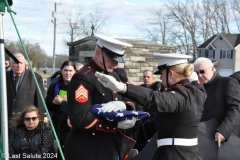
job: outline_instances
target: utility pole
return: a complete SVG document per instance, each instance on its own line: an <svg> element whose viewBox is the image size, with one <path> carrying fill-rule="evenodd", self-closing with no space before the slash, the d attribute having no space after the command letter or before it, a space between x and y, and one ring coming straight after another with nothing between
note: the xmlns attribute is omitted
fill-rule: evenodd
<svg viewBox="0 0 240 160"><path fill-rule="evenodd" d="M52 70L52 74L54 74L55 70L55 53L56 39L56 23L57 11L56 13L57 9L57 5L55 1L54 8L53 16L54 20L53 18L54 28L54 33L53 48L53 63Z"/></svg>
<svg viewBox="0 0 240 160"><path fill-rule="evenodd" d="M164 19L164 23L163 36L163 45L167 44L166 43L165 41L166 35L166 23Z"/></svg>

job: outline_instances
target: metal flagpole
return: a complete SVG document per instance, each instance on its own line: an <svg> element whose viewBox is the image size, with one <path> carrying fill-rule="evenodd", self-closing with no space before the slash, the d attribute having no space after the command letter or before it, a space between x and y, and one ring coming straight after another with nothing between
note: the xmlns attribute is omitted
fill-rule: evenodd
<svg viewBox="0 0 240 160"><path fill-rule="evenodd" d="M1 136L2 140L3 152L1 156L1 158L3 158L6 160L8 160L8 151L9 147L8 140L8 119L7 102L7 98L6 79L6 70L5 65L0 65L0 89L1 97L0 95L1 111ZM5 53L4 44L3 27L3 18L5 11L5 4L4 0L0 0L0 40L0 58L1 64L5 64Z"/></svg>
<svg viewBox="0 0 240 160"><path fill-rule="evenodd" d="M53 20L54 26L54 35L53 50L53 61L52 70L52 74L56 73L55 72L55 54L56 40L56 17L57 13L56 12L57 8L56 10L57 6L56 1L54 5L54 10L53 14L54 18Z"/></svg>

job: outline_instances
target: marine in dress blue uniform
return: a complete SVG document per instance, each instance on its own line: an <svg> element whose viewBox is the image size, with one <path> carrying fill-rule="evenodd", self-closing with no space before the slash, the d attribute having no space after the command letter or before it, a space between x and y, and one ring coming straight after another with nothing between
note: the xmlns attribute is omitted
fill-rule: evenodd
<svg viewBox="0 0 240 160"><path fill-rule="evenodd" d="M72 125L72 129L65 143L65 156L66 160L71 160L75 159L82 160L123 160L127 158L130 151L134 145L135 141L118 130L118 122L114 122L101 118L90 112L91 106L95 104L103 104L112 101L118 101L119 99L118 93L109 89L104 87L97 79L94 75L96 71L110 75L114 77L119 81L120 79L118 75L114 72L109 72L106 64L107 58L117 61L118 58L124 55L125 49L132 46L132 45L119 41L115 39L100 35L94 35L98 40L96 46L95 54L88 64L85 65L78 73L73 76L68 89L68 107L69 117ZM97 52L97 49L102 51L102 65L95 60ZM135 108L132 102L124 102L129 110Z"/></svg>
<svg viewBox="0 0 240 160"><path fill-rule="evenodd" d="M187 63L187 59L191 56L176 54L153 54L158 63L158 72L154 72L160 74L163 85L169 90L161 92L142 87L135 86L133 85L120 83L108 76L97 72L96 75L105 86L122 93L126 97L136 102L145 107L148 106L155 111L154 119L158 133L158 140L155 142L158 148L152 158L154 160L198 160L198 146L197 148L198 141L197 137L198 127L202 114L204 103L206 99L206 94L203 85L199 84L196 73L193 72L194 81L190 82L188 78L189 75L184 73L187 72L192 73L194 67ZM182 72L177 74L179 68Z"/></svg>

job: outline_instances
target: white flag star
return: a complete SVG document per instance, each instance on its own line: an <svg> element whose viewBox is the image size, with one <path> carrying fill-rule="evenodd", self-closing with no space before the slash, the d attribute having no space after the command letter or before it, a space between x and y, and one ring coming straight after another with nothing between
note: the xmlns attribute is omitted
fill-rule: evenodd
<svg viewBox="0 0 240 160"><path fill-rule="evenodd" d="M132 111L132 112L134 115L138 115L138 112Z"/></svg>
<svg viewBox="0 0 240 160"><path fill-rule="evenodd" d="M102 112L102 108L95 108L98 110L98 114L100 114Z"/></svg>
<svg viewBox="0 0 240 160"><path fill-rule="evenodd" d="M122 117L124 116L123 113L117 113L116 117L119 117L117 116Z"/></svg>

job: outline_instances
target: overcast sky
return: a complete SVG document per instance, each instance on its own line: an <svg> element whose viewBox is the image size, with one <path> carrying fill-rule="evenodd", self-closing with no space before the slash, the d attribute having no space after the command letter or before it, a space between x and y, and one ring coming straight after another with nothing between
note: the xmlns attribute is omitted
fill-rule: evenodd
<svg viewBox="0 0 240 160"><path fill-rule="evenodd" d="M54 3L61 3L61 5L57 5L57 11L60 11L61 9L68 10L75 10L82 7L83 14L88 14L93 11L97 8L101 9L105 15L109 17L108 25L102 34L115 37L124 38L140 39L144 36L140 32L135 26L146 19L150 14L150 12L153 8L160 7L161 3L161 0L93 0L34 0L13 0L13 5L11 8L18 14L13 16L16 24L18 28L20 34L22 38L28 40L32 43L39 43L42 48L46 51L47 55L51 56L53 52L53 23L51 22L52 18L52 12L54 9ZM12 21L10 14L6 12L3 18L3 22L4 38L11 41L17 41L18 39L17 33ZM59 30L57 27L56 44L56 54L68 54L67 48L62 46L64 35L58 32ZM63 22L64 18L58 13L57 18L57 22Z"/></svg>

